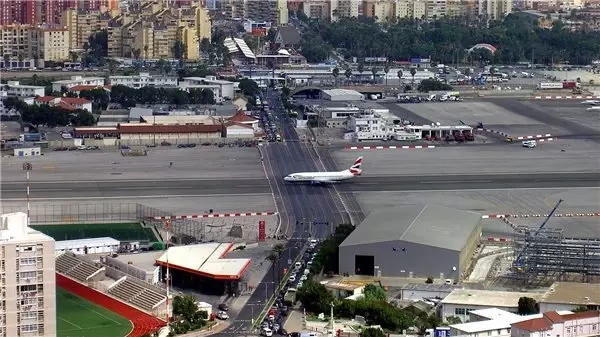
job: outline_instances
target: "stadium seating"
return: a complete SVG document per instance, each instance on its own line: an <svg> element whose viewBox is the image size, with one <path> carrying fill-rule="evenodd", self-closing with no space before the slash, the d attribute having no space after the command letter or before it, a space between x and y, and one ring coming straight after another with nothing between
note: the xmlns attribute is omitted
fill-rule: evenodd
<svg viewBox="0 0 600 337"><path fill-rule="evenodd" d="M135 282L126 279L109 290L108 293L122 300L147 311L151 311L155 305L164 300L166 296L145 287Z"/></svg>
<svg viewBox="0 0 600 337"><path fill-rule="evenodd" d="M58 272L73 278L81 282L85 282L89 276L97 272L100 268L93 264L87 261L78 258L75 254L68 252L59 255L56 259L56 269Z"/></svg>

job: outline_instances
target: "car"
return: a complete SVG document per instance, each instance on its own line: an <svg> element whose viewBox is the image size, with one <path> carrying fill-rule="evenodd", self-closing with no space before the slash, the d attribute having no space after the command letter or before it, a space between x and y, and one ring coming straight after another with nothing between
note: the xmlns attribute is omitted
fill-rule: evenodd
<svg viewBox="0 0 600 337"><path fill-rule="evenodd" d="M300 278L300 282L306 281L308 277L307 275L302 275Z"/></svg>
<svg viewBox="0 0 600 337"><path fill-rule="evenodd" d="M297 287L297 289L300 289L303 285L303 281L299 281L301 282L298 282Z"/></svg>
<svg viewBox="0 0 600 337"><path fill-rule="evenodd" d="M218 319L223 320L227 320L229 318L228 314L224 311L219 311L216 316Z"/></svg>
<svg viewBox="0 0 600 337"><path fill-rule="evenodd" d="M273 330L272 330L269 328L263 328L261 332L261 335L267 337L272 337L273 335Z"/></svg>
<svg viewBox="0 0 600 337"><path fill-rule="evenodd" d="M296 281L296 277L297 276L294 275L290 276L290 277L288 281L292 283Z"/></svg>
<svg viewBox="0 0 600 337"><path fill-rule="evenodd" d="M299 332L292 332L287 336L292 337L301 337L301 333Z"/></svg>
<svg viewBox="0 0 600 337"><path fill-rule="evenodd" d="M218 309L221 311L227 312L229 309L228 305L226 303L222 303L218 305Z"/></svg>

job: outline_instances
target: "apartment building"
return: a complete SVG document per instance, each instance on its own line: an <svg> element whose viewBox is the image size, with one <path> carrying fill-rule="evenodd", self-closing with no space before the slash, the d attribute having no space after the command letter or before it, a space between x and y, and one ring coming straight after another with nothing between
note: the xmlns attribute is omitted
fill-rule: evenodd
<svg viewBox="0 0 600 337"><path fill-rule="evenodd" d="M425 1L400 0L396 2L395 13L396 17L399 18L418 19L422 19L426 18L426 9L427 7Z"/></svg>
<svg viewBox="0 0 600 337"><path fill-rule="evenodd" d="M12 24L21 24L32 25L40 22L41 16L41 2L26 0L10 0L2 3L0 7L0 26Z"/></svg>
<svg viewBox="0 0 600 337"><path fill-rule="evenodd" d="M210 41L211 31L211 22L207 10L201 7L183 8L163 8L160 3L145 3L138 12L122 14L110 20L107 25L108 47L108 57L138 57L142 59L169 59L174 58L173 48L175 41L182 41L184 46L183 58L191 60L199 59L199 47L201 40L207 37Z"/></svg>
<svg viewBox="0 0 600 337"><path fill-rule="evenodd" d="M306 0L303 4L302 10L305 15L310 18L322 19L326 19L330 17L331 13L331 1L327 0Z"/></svg>
<svg viewBox="0 0 600 337"><path fill-rule="evenodd" d="M45 61L64 61L69 59L69 34L68 29L61 27L39 26L35 27L27 25L8 25L6 26L1 26L0 49L0 56L8 55L11 61L23 59L34 59L37 66L43 67Z"/></svg>
<svg viewBox="0 0 600 337"><path fill-rule="evenodd" d="M504 18L508 14L512 13L513 4L513 0L477 0L476 7L476 15L480 16L489 20L500 20Z"/></svg>
<svg viewBox="0 0 600 337"><path fill-rule="evenodd" d="M19 212L0 215L0 279L0 295L2 299L0 303L0 337L25 336L43 336L52 337L56 336L56 289L55 280L54 239L28 227L27 214Z"/></svg>
<svg viewBox="0 0 600 337"><path fill-rule="evenodd" d="M433 20L437 19L442 18L446 16L447 4L447 0L426 0L426 16L427 20Z"/></svg>
<svg viewBox="0 0 600 337"><path fill-rule="evenodd" d="M395 16L395 3L391 0L365 0L363 3L363 15L367 17L371 17L375 18L377 22L385 22L389 20Z"/></svg>
<svg viewBox="0 0 600 337"><path fill-rule="evenodd" d="M157 87L178 87L178 78L176 77L151 75L150 73L139 73L138 75L122 76L110 76L109 79L111 85L121 85L137 89L148 86Z"/></svg>
<svg viewBox="0 0 600 337"><path fill-rule="evenodd" d="M85 11L76 9L66 9L61 16L61 24L69 29L70 38L69 45L70 50L80 50L84 49L84 45L89 42L89 37L93 34L107 28L112 15L108 12L102 12L98 10Z"/></svg>
<svg viewBox="0 0 600 337"><path fill-rule="evenodd" d="M331 12L330 15L332 21L335 21L340 18L345 17L357 17L359 14L359 0L331 0L330 9Z"/></svg>

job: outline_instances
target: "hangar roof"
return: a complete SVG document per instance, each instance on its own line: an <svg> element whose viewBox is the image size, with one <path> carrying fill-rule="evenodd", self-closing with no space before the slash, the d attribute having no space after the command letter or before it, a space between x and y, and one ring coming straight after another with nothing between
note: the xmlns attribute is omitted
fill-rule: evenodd
<svg viewBox="0 0 600 337"><path fill-rule="evenodd" d="M349 246L394 241L402 241L458 251L463 249L467 240L481 220L481 214L469 211L460 210L437 205L410 205L376 210L368 214L361 224L352 232L340 246Z"/></svg>

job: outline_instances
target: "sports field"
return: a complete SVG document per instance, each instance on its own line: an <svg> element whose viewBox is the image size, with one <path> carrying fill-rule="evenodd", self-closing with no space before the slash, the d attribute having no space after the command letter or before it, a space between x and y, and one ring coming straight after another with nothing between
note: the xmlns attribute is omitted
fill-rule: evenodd
<svg viewBox="0 0 600 337"><path fill-rule="evenodd" d="M57 326L57 337L123 337L133 330L132 324L126 319L108 310L69 292L59 287L56 288Z"/></svg>
<svg viewBox="0 0 600 337"><path fill-rule="evenodd" d="M52 237L57 241L104 237L110 237L120 241L148 241L153 242L158 241L153 231L149 228L144 228L138 223L109 223L105 224L72 224L50 225L33 225L31 227L39 231Z"/></svg>

